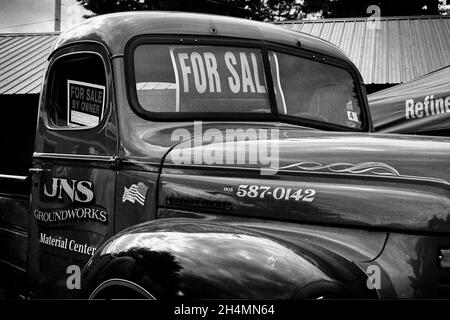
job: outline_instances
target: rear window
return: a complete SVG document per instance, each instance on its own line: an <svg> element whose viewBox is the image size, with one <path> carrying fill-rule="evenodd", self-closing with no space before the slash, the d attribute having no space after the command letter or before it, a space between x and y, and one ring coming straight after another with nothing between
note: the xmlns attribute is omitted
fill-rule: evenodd
<svg viewBox="0 0 450 320"><path fill-rule="evenodd" d="M57 59L52 67L51 75L49 79L49 87L48 104L46 109L49 125L54 128L91 128L97 126L101 121L104 115L105 103L106 77L104 65L102 59L98 55L91 53L76 53Z"/></svg>
<svg viewBox="0 0 450 320"><path fill-rule="evenodd" d="M141 44L134 49L134 70L137 99L141 107L146 111L154 113L191 113L268 114L272 112L262 50L258 48L252 48L199 45ZM293 118L306 119L360 130L363 126L362 114L357 92L357 87L353 77L346 69L329 64L298 56L274 51L268 51L271 79L278 113Z"/></svg>

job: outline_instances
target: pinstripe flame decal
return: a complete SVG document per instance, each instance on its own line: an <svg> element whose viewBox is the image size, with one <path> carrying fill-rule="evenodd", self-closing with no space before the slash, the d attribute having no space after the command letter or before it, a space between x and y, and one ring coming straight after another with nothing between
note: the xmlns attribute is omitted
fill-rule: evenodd
<svg viewBox="0 0 450 320"><path fill-rule="evenodd" d="M317 162L308 162L301 162L278 168L281 170L288 169L299 169L303 171L325 171L325 170L336 173L369 174L379 175L386 176L400 176L400 173L394 168L384 163L376 162L365 162L357 164L345 163L336 163L325 165Z"/></svg>

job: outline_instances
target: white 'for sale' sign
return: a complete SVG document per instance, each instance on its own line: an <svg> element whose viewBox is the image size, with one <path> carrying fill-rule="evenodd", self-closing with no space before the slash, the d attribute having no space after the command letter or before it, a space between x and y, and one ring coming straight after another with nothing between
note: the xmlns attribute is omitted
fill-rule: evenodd
<svg viewBox="0 0 450 320"><path fill-rule="evenodd" d="M105 100L105 86L84 82L72 80L67 80L67 122L69 126L88 126L92 127L99 124L103 116Z"/></svg>
<svg viewBox="0 0 450 320"><path fill-rule="evenodd" d="M227 112L230 105L242 107L243 111L247 108L254 110L259 108L267 109L269 105L261 53L258 49L244 48L210 47L203 47L199 46L193 47L180 46L171 48L170 52L177 84L177 93L176 106L177 110L182 112L199 110L210 111L220 111Z"/></svg>

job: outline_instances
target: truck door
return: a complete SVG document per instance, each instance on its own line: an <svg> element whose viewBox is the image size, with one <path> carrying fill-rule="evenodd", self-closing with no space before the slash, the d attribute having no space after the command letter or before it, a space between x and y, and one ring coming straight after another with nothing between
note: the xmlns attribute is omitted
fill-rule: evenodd
<svg viewBox="0 0 450 320"><path fill-rule="evenodd" d="M32 294L39 297L65 298L73 296L74 292L80 288L79 279L80 271L102 242L113 234L114 226L114 208L116 173L115 169L115 158L117 147L117 129L110 61L106 50L99 45L89 44L66 47L51 55L42 92L40 104L32 171L32 197L30 217L29 257L28 262L29 278Z"/></svg>

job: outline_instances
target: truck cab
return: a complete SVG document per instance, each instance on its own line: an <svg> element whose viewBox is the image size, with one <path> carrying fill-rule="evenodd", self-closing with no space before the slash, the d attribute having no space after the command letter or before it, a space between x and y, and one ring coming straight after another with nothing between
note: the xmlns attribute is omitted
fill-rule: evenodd
<svg viewBox="0 0 450 320"><path fill-rule="evenodd" d="M0 281L27 297L50 298L109 298L113 297L178 298L227 298L424 297L440 295L437 273L446 278L448 271L441 265L425 265L425 271L416 269L408 259L414 251L420 264L439 257L447 262L449 186L450 172L443 169L450 151L448 140L371 135L372 125L363 84L358 70L340 50L325 41L268 24L218 16L178 13L117 13L96 17L61 34L53 47L42 87L30 177L3 175L0 207L4 226L0 230L4 238L1 262L10 276ZM381 285L367 285L371 269L379 271ZM410 283L408 279L428 279L425 286ZM425 256L417 253L417 245L427 249ZM433 154L433 166L423 166Z"/></svg>

